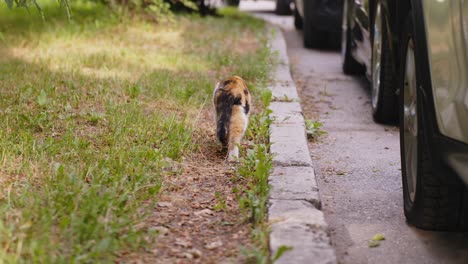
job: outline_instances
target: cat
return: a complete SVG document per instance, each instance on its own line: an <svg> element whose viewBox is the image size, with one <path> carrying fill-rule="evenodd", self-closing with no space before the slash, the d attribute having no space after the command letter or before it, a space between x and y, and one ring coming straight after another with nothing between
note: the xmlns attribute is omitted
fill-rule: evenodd
<svg viewBox="0 0 468 264"><path fill-rule="evenodd" d="M215 88L213 96L213 101L216 113L217 137L224 147L228 149L227 158L230 163L238 160L239 152L238 147L244 135L248 125L252 104L252 99L246 83L240 76L232 76L218 83Z"/></svg>

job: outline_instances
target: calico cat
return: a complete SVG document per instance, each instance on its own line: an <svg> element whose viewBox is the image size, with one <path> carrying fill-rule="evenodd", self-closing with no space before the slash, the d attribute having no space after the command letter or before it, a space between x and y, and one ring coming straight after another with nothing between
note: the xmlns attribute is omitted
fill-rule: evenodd
<svg viewBox="0 0 468 264"><path fill-rule="evenodd" d="M251 109L251 96L246 83L241 77L235 76L226 79L218 83L215 88L213 97L213 101L216 113L217 137L224 147L227 147L228 151L228 161L235 161L238 159L239 151L238 147L247 128Z"/></svg>

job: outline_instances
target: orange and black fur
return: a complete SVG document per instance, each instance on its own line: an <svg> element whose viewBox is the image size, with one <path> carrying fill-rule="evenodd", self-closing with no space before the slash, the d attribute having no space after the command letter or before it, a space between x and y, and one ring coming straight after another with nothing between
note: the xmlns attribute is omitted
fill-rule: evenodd
<svg viewBox="0 0 468 264"><path fill-rule="evenodd" d="M214 93L213 100L216 112L217 134L218 139L224 146L228 148L228 161L234 161L238 158L239 152L238 147L247 128L251 109L251 96L246 83L243 79L237 76L232 76L218 83L215 88Z"/></svg>

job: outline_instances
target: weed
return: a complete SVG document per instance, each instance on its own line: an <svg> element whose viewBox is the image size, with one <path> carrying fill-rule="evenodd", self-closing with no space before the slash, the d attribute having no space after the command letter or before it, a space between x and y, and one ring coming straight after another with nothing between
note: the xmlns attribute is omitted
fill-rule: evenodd
<svg viewBox="0 0 468 264"><path fill-rule="evenodd" d="M281 97L275 97L274 96L273 101L280 102L294 102L297 100L295 99L287 97L289 96L285 94Z"/></svg>
<svg viewBox="0 0 468 264"><path fill-rule="evenodd" d="M277 261L284 253L288 251L293 249L292 247L286 246L282 245L284 246L280 246L275 254L275 255L272 259L273 262Z"/></svg>
<svg viewBox="0 0 468 264"><path fill-rule="evenodd" d="M217 202L213 207L214 210L219 211L225 210L227 207L226 201L225 200L221 193L217 192L215 192L215 197L217 201Z"/></svg>
<svg viewBox="0 0 468 264"><path fill-rule="evenodd" d="M247 137L255 143L253 147L246 150L246 154L241 158L240 163L237 169L237 179L243 182L241 189L233 189L237 196L240 208L244 213L246 218L254 225L251 233L254 243L253 247L249 248L242 248L242 252L247 256L250 262L257 263L271 263L268 247L268 237L269 231L266 219L267 204L270 187L268 183L268 177L272 168L272 157L269 151L269 127L272 121L269 117L271 111L268 107L271 101L271 92L268 90L263 90L261 97L263 110L259 113L252 116L251 121L247 133Z"/></svg>
<svg viewBox="0 0 468 264"><path fill-rule="evenodd" d="M324 86L322 91L320 91L320 95L328 97L332 95L330 94L329 94L327 89L328 83L329 82L325 82Z"/></svg>
<svg viewBox="0 0 468 264"><path fill-rule="evenodd" d="M327 132L323 130L322 129L323 123L319 122L320 121L315 121L308 119L306 119L305 122L307 138L310 140L316 140L321 136L327 134Z"/></svg>

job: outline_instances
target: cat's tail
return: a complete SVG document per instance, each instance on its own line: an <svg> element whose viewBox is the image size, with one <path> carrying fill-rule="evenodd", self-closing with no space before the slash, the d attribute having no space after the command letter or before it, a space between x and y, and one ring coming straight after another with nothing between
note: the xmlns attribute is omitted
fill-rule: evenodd
<svg viewBox="0 0 468 264"><path fill-rule="evenodd" d="M229 122L231 114L230 113L224 112L223 114L222 112L217 121L217 134L218 140L223 144L221 145L226 146L228 145L228 141L229 135L228 136L229 128Z"/></svg>
<svg viewBox="0 0 468 264"><path fill-rule="evenodd" d="M233 105L241 105L241 96L236 96L226 91L221 90L218 94L217 102L216 106L217 118L217 136L219 140L224 146L228 146L229 136L229 129L231 121L232 111Z"/></svg>

